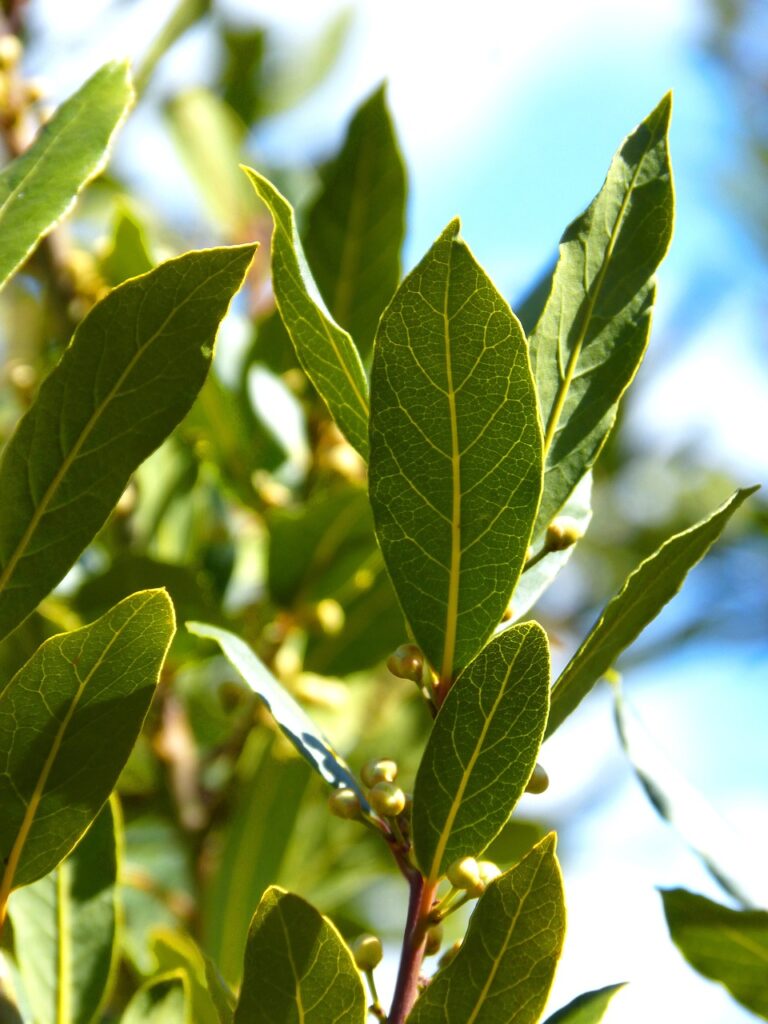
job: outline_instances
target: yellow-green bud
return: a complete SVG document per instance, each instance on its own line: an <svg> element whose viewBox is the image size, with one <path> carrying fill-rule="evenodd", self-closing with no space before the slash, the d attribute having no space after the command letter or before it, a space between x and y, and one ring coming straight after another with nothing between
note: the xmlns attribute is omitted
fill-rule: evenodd
<svg viewBox="0 0 768 1024"><path fill-rule="evenodd" d="M583 536L583 531L576 520L568 516L559 516L547 527L546 538L546 546L549 551L560 551L572 546Z"/></svg>
<svg viewBox="0 0 768 1024"><path fill-rule="evenodd" d="M326 598L319 601L316 605L314 610L316 621L324 633L329 636L336 636L342 631L345 621L345 615L343 607L334 599Z"/></svg>
<svg viewBox="0 0 768 1024"><path fill-rule="evenodd" d="M4 70L8 70L16 66L22 55L23 46L20 40L17 36L10 34L5 34L0 37L0 69Z"/></svg>
<svg viewBox="0 0 768 1024"><path fill-rule="evenodd" d="M383 951L381 942L376 936L370 935L362 935L352 944L352 952L357 966L361 971L366 972L372 971L381 961L383 957Z"/></svg>
<svg viewBox="0 0 768 1024"><path fill-rule="evenodd" d="M400 646L387 660L387 667L392 674L399 678L407 679L421 684L424 659L420 649L416 644L409 643Z"/></svg>
<svg viewBox="0 0 768 1024"><path fill-rule="evenodd" d="M402 789L390 782L382 781L373 786L370 790L368 796L372 807L378 814L384 817L396 817L404 810L406 802L405 794Z"/></svg>
<svg viewBox="0 0 768 1024"><path fill-rule="evenodd" d="M398 772L398 767L395 761L388 759L376 759L366 763L361 772L361 778L365 786L372 787L381 782L387 782L392 783L396 779Z"/></svg>
<svg viewBox="0 0 768 1024"><path fill-rule="evenodd" d="M499 877L502 873L499 867L493 862L486 860L482 860L477 863L479 879L476 885L467 888L467 894L472 898L478 898L483 895L489 883Z"/></svg>
<svg viewBox="0 0 768 1024"><path fill-rule="evenodd" d="M538 762L534 768L533 772L526 786L526 792L533 794L540 794L546 791L549 785L549 778L547 772Z"/></svg>
<svg viewBox="0 0 768 1024"><path fill-rule="evenodd" d="M351 788L342 788L334 791L329 798L328 802L330 811L336 816L345 819L354 819L359 817L361 813L361 804L358 796Z"/></svg>
<svg viewBox="0 0 768 1024"><path fill-rule="evenodd" d="M441 969L449 965L455 958L461 947L461 940L457 940L447 949L438 962L438 967Z"/></svg>
<svg viewBox="0 0 768 1024"><path fill-rule="evenodd" d="M429 956L435 955L439 952L443 938L443 928L442 924L438 923L430 926L427 931L424 955Z"/></svg>
<svg viewBox="0 0 768 1024"><path fill-rule="evenodd" d="M478 885L480 881L480 876L478 863L476 859L472 857L464 857L452 863L448 868L446 874L449 882L455 889L466 890L470 889Z"/></svg>

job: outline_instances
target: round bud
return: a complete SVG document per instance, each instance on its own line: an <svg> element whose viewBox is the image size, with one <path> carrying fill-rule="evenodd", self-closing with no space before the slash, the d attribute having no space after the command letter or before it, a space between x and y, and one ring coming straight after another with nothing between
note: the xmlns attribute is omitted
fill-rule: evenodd
<svg viewBox="0 0 768 1024"><path fill-rule="evenodd" d="M357 794L351 789L347 788L343 788L334 791L329 798L328 803L331 813L338 817L345 819L354 819L360 816L361 810L360 801Z"/></svg>
<svg viewBox="0 0 768 1024"><path fill-rule="evenodd" d="M380 782L387 782L392 783L396 779L398 772L398 767L395 761L388 759L375 759L366 763L361 772L361 778L365 786L372 787L376 785Z"/></svg>
<svg viewBox="0 0 768 1024"><path fill-rule="evenodd" d="M314 612L316 620L323 633L329 636L336 636L341 632L344 626L345 618L344 610L338 601L330 598L326 598L321 600L315 605Z"/></svg>
<svg viewBox="0 0 768 1024"><path fill-rule="evenodd" d="M560 551L572 546L583 536L583 530L574 518L567 516L559 516L547 527L546 538L546 546L549 551Z"/></svg>
<svg viewBox="0 0 768 1024"><path fill-rule="evenodd" d="M537 762L532 774L526 786L526 792L533 794L540 794L546 791L549 785L549 778L547 773L543 767Z"/></svg>
<svg viewBox="0 0 768 1024"><path fill-rule="evenodd" d="M400 646L387 660L387 667L392 674L399 678L407 679L421 684L424 659L420 649L416 644L409 643Z"/></svg>
<svg viewBox="0 0 768 1024"><path fill-rule="evenodd" d="M446 873L448 880L455 889L466 890L471 889L478 885L480 881L480 875L478 863L476 859L472 857L464 857L452 863L448 868Z"/></svg>
<svg viewBox="0 0 768 1024"><path fill-rule="evenodd" d="M404 810L406 802L405 793L397 786L390 782L383 781L375 784L370 790L368 795L370 803L376 813L384 817L396 817Z"/></svg>
<svg viewBox="0 0 768 1024"><path fill-rule="evenodd" d="M441 923L437 923L430 926L427 931L424 955L429 956L435 955L439 952L443 938L443 927Z"/></svg>
<svg viewBox="0 0 768 1024"><path fill-rule="evenodd" d="M480 880L483 884L484 888L493 881L500 877L502 872L496 863L486 860L480 860L478 864Z"/></svg>
<svg viewBox="0 0 768 1024"><path fill-rule="evenodd" d="M381 942L376 936L370 935L362 935L352 944L352 952L357 966L361 971L366 972L372 971L381 961L383 957L383 951Z"/></svg>
<svg viewBox="0 0 768 1024"><path fill-rule="evenodd" d="M449 965L455 958L461 947L461 941L457 940L447 949L438 962L438 967L441 969Z"/></svg>
<svg viewBox="0 0 768 1024"><path fill-rule="evenodd" d="M10 34L5 34L0 37L0 69L4 70L8 70L14 67L19 61L22 55L22 44L20 40L17 36Z"/></svg>

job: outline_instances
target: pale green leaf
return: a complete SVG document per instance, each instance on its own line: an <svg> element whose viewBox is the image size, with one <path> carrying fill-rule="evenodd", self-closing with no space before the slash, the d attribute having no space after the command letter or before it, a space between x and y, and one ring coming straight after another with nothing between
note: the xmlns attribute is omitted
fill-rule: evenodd
<svg viewBox="0 0 768 1024"><path fill-rule="evenodd" d="M573 1000L555 1013L546 1020L545 1024L598 1024L602 1021L609 1004L615 994L624 986L620 983L584 993Z"/></svg>
<svg viewBox="0 0 768 1024"><path fill-rule="evenodd" d="M153 978L142 986L134 995L121 1018L121 1024L199 1024L192 1018L192 1007L189 989L189 980L185 972L177 970Z"/></svg>
<svg viewBox="0 0 768 1024"><path fill-rule="evenodd" d="M35 401L19 423L0 460L0 639L18 625L61 578L105 521L137 466L157 447L189 410L208 372L216 330L249 265L253 245L188 253L116 288L80 324L62 358L41 386Z"/></svg>
<svg viewBox="0 0 768 1024"><path fill-rule="evenodd" d="M42 239L68 211L85 185L104 168L114 133L126 115L133 98L129 71L126 62L110 62L97 71L77 92L64 103L44 126L29 148L0 173L0 288Z"/></svg>
<svg viewBox="0 0 768 1024"><path fill-rule="evenodd" d="M672 939L690 964L701 974L724 985L736 1000L762 1018L768 1019L768 912L761 910L731 910L702 896L679 889L662 891L666 917Z"/></svg>
<svg viewBox="0 0 768 1024"><path fill-rule="evenodd" d="M245 955L244 979L235 1015L235 1024L351 1024L364 1024L366 1017L366 1002L362 979L350 952L332 923L300 897L274 886L268 889L261 901L251 923Z"/></svg>
<svg viewBox="0 0 768 1024"><path fill-rule="evenodd" d="M559 259L546 305L531 338L531 351L544 427L545 477L535 534L539 536L560 509L579 480L594 463L615 420L619 400L635 374L646 347L654 298L653 274L668 248L673 224L673 191L667 144L671 99L669 94L626 140L612 162L604 186L588 209L568 227L561 242Z"/></svg>
<svg viewBox="0 0 768 1024"><path fill-rule="evenodd" d="M193 939L182 931L164 927L154 929L152 940L152 951L161 973L169 973L175 970L182 970L186 975L189 985L189 996L194 1024L232 1024L235 1005L235 998L208 957L203 954Z"/></svg>
<svg viewBox="0 0 768 1024"><path fill-rule="evenodd" d="M655 553L640 564L627 579L621 590L608 604L586 638L561 674L553 688L547 736L551 735L589 692L598 680L679 590L688 572L705 554L719 536L733 513L756 488L740 489L714 513L694 526L670 538Z"/></svg>
<svg viewBox="0 0 768 1024"><path fill-rule="evenodd" d="M257 193L271 212L274 222L272 241L272 278L276 302L282 319L295 348L298 359L348 441L366 458L368 454L368 384L359 354L349 334L337 325L326 309L306 262L296 229L294 212L290 204L266 178L249 168L243 168Z"/></svg>
<svg viewBox="0 0 768 1024"><path fill-rule="evenodd" d="M400 255L405 229L406 177L402 158L386 103L385 87L380 86L359 108L352 119L341 152L322 171L323 187L308 216L308 225L304 241L306 255L316 282L335 321L349 332L364 360L370 353L380 315L396 289L400 274Z"/></svg>
<svg viewBox="0 0 768 1024"><path fill-rule="evenodd" d="M545 1005L564 939L565 911L561 875L555 855L555 835L550 833L516 866L489 885L472 915L466 936L454 960L437 974L418 1000L408 1018L408 1024L536 1024Z"/></svg>
<svg viewBox="0 0 768 1024"><path fill-rule="evenodd" d="M175 629L172 604L164 591L144 591L126 598L91 625L47 640L0 693L0 845L0 920L10 891L46 875L66 856L92 822L114 786L136 740L154 692L163 661Z"/></svg>
<svg viewBox="0 0 768 1024"><path fill-rule="evenodd" d="M118 857L115 831L116 819L112 804L108 802L72 853L49 874L14 894L8 907L12 922L17 962L34 1018L40 1024L88 1024L96 1018L107 994L116 952L117 920L116 882Z"/></svg>
<svg viewBox="0 0 768 1024"><path fill-rule="evenodd" d="M382 318L376 338L372 376L370 494L379 541L400 602L417 641L445 682L472 660L499 623L525 560L541 487L541 438L526 343L519 323L458 235L459 222L454 220L400 287Z"/></svg>
<svg viewBox="0 0 768 1024"><path fill-rule="evenodd" d="M504 826L530 778L544 734L549 702L550 669L547 636L538 624L531 622L512 627L493 639L456 680L440 710L431 733L416 777L413 811L413 841L418 861L427 877L436 882L454 860L468 856L479 856Z"/></svg>
<svg viewBox="0 0 768 1024"><path fill-rule="evenodd" d="M211 0L177 0L173 10L144 55L136 71L135 82L137 92L142 94L154 73L156 66L164 56L183 35L209 13L211 6Z"/></svg>

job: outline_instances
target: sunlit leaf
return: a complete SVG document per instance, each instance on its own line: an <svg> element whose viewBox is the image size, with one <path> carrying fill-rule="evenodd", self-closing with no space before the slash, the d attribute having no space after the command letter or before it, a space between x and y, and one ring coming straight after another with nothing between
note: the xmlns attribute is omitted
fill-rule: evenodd
<svg viewBox="0 0 768 1024"><path fill-rule="evenodd" d="M198 1024L192 1017L192 1004L189 989L189 981L186 972L177 970L153 978L142 986L134 995L121 1018L121 1024Z"/></svg>
<svg viewBox="0 0 768 1024"><path fill-rule="evenodd" d="M623 984L615 984L596 990L584 993L573 1000L548 1018L544 1024L600 1024L612 998L623 986Z"/></svg>
<svg viewBox="0 0 768 1024"><path fill-rule="evenodd" d="M152 948L160 973L169 973L175 970L182 970L186 975L189 985L189 994L194 1024L231 1024L235 1005L235 998L221 978L210 960L204 955L191 937L180 931L162 927L155 930L152 941Z"/></svg>

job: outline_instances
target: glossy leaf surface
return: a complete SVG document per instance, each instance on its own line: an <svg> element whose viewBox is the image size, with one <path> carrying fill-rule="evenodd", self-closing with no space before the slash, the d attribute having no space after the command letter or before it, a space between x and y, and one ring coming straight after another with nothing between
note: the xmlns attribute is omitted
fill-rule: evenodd
<svg viewBox="0 0 768 1024"><path fill-rule="evenodd" d="M416 777L413 812L413 835L416 854L423 871L431 880L438 880L454 860L467 856L479 856L503 827L530 778L544 733L548 710L550 671L547 636L538 624L530 622L510 628L492 640L456 680L435 721Z"/></svg>
<svg viewBox="0 0 768 1024"><path fill-rule="evenodd" d="M721 533L733 513L756 488L739 490L708 518L669 539L651 556L640 564L628 578L620 592L611 600L581 646L560 675L553 689L547 735L551 735L587 694L598 680L679 590L688 572L705 554Z"/></svg>
<svg viewBox="0 0 768 1024"><path fill-rule="evenodd" d="M135 994L128 1005L121 1019L121 1024L198 1024L192 1017L192 1010L188 979L184 971L174 971L153 978L142 986Z"/></svg>
<svg viewBox="0 0 768 1024"><path fill-rule="evenodd" d="M43 127L28 149L0 172L0 288L40 241L68 211L85 185L101 171L106 161L112 137L125 116L134 96L126 62L110 62L97 71L78 91L63 104Z"/></svg>
<svg viewBox="0 0 768 1024"><path fill-rule="evenodd" d="M245 956L244 980L235 1014L235 1024L320 1024L364 1024L366 1017L366 1002L362 979L350 952L333 924L300 897L273 886L268 889L261 901L251 924Z"/></svg>
<svg viewBox="0 0 768 1024"><path fill-rule="evenodd" d="M249 265L254 249L253 245L190 252L116 288L82 321L58 364L42 384L35 401L19 423L0 460L0 639L22 621L61 578L105 521L137 466L158 446L189 410L208 372L217 328Z"/></svg>
<svg viewBox="0 0 768 1024"><path fill-rule="evenodd" d="M609 1004L615 994L622 988L624 984L616 984L582 994L563 1007L547 1019L545 1024L598 1024L602 1021Z"/></svg>
<svg viewBox="0 0 768 1024"><path fill-rule="evenodd" d="M500 620L522 568L539 499L541 438L526 343L519 323L458 235L459 221L453 221L401 286L382 317L376 340L372 376L370 494L379 541L398 596L417 641L445 681L474 658Z"/></svg>

